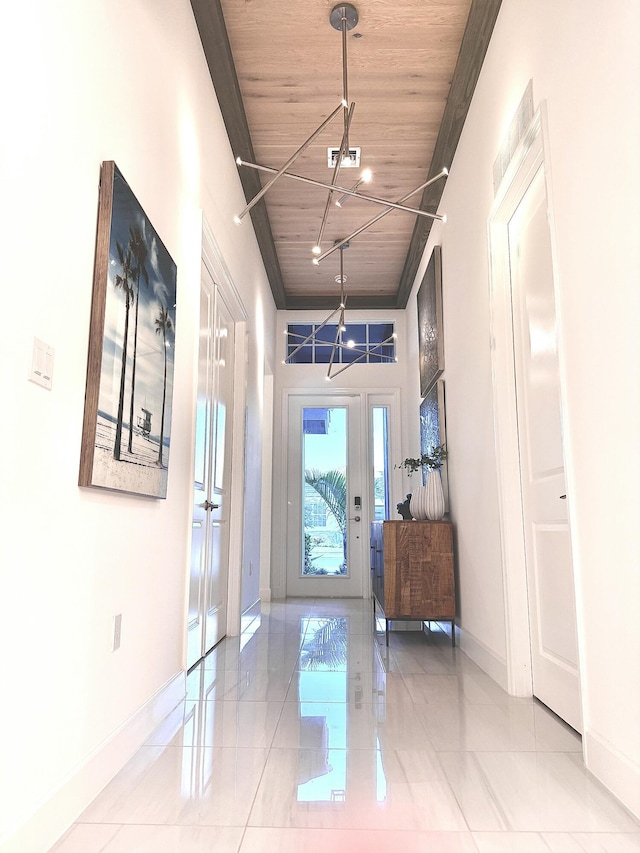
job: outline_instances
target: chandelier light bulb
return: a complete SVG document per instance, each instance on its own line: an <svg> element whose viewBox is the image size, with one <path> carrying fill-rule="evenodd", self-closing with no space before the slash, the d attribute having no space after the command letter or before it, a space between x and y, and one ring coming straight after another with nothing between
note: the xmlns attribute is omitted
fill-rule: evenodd
<svg viewBox="0 0 640 853"><path fill-rule="evenodd" d="M238 215L234 215L233 220L233 221L236 225L240 225L241 223L241 219Z"/></svg>
<svg viewBox="0 0 640 853"><path fill-rule="evenodd" d="M314 245L316 246L313 246L311 252L315 255L320 255L322 251L320 246L319 245Z"/></svg>
<svg viewBox="0 0 640 853"><path fill-rule="evenodd" d="M361 181L365 183L369 183L370 182L372 178L372 174L371 170L367 168L362 172L361 177Z"/></svg>
<svg viewBox="0 0 640 853"><path fill-rule="evenodd" d="M317 258L313 258L312 261L313 264L317 266L318 264L319 266L319 259Z"/></svg>
<svg viewBox="0 0 640 853"><path fill-rule="evenodd" d="M243 165L243 162L241 157L239 156L237 157L236 158L236 164L239 165Z"/></svg>
<svg viewBox="0 0 640 853"><path fill-rule="evenodd" d="M346 345L347 345L348 348L353 348L355 347L355 343L352 339L348 340Z"/></svg>

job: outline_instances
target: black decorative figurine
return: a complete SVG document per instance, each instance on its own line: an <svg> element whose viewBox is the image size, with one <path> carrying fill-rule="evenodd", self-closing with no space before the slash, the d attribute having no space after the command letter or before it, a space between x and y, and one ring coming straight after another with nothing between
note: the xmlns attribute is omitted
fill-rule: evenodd
<svg viewBox="0 0 640 853"><path fill-rule="evenodd" d="M406 497L406 500L397 504L397 510L404 520L412 520L412 515L410 509L410 501L412 496L410 492Z"/></svg>

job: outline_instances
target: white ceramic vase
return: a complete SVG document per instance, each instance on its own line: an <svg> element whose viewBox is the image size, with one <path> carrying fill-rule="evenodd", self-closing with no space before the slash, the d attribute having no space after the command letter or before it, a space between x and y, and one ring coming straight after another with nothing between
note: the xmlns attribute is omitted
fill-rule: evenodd
<svg viewBox="0 0 640 853"><path fill-rule="evenodd" d="M438 521L443 518L445 510L445 504L440 469L428 471L426 486L419 486L413 491L410 503L410 510L414 519Z"/></svg>

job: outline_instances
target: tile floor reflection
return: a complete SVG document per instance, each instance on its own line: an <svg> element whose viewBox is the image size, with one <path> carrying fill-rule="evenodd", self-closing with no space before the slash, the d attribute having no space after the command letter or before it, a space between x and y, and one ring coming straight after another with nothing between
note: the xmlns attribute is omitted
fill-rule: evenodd
<svg viewBox="0 0 640 853"><path fill-rule="evenodd" d="M373 635L370 601L293 599L263 606L263 614L248 624L240 638L225 639L187 676L187 696L53 849L57 853L228 853L396 853L503 853L629 853L640 850L640 824L583 769L580 738L536 701L510 698L441 633L392 633L386 650L383 634Z"/></svg>

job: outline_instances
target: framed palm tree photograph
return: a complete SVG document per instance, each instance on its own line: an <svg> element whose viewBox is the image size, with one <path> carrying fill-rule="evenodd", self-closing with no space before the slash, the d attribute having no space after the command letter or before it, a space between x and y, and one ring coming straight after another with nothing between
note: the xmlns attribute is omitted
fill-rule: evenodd
<svg viewBox="0 0 640 853"><path fill-rule="evenodd" d="M164 499L167 493L175 348L177 268L169 253L114 161L104 161L101 167L96 244L82 441L80 459L79 485L107 489Z"/></svg>

